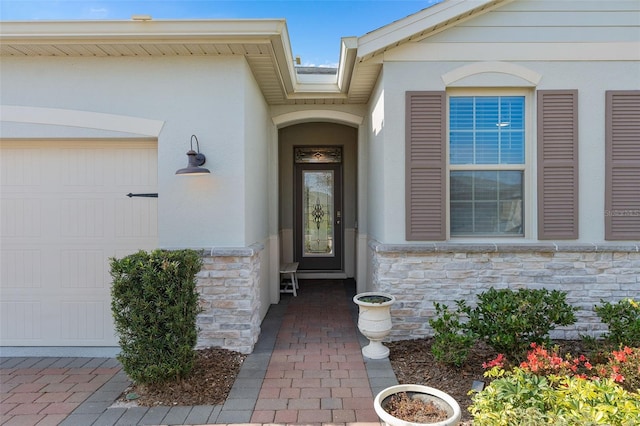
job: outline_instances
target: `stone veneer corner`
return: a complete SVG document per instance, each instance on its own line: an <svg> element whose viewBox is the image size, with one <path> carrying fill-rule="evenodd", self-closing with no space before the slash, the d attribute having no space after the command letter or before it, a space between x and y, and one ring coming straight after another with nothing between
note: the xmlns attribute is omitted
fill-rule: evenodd
<svg viewBox="0 0 640 426"><path fill-rule="evenodd" d="M246 248L225 248L202 251L203 267L197 277L197 289L200 294L200 304L202 311L198 317L197 324L199 328L198 348L218 347L248 354L252 352L260 333L260 253L264 247L257 244Z"/></svg>

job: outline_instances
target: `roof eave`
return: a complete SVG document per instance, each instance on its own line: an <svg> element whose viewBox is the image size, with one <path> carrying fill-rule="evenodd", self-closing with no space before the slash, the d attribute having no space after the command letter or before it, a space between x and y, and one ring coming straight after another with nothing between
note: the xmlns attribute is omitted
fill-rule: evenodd
<svg viewBox="0 0 640 426"><path fill-rule="evenodd" d="M25 21L3 22L0 28L0 42L6 46L14 46L35 44L50 45L63 45L67 44L82 45L153 43L165 44L196 43L244 43L269 44L273 53L275 72L282 88L284 97L289 100L312 99L345 99L354 66L356 54L356 37L342 39L339 67L336 76L324 83L299 82L296 69L285 19L248 19L246 20L153 20L135 21L131 20L113 21Z"/></svg>
<svg viewBox="0 0 640 426"><path fill-rule="evenodd" d="M286 31L286 24L284 19L246 19L244 20L158 20L136 21L131 20L95 21L4 21L0 27L0 39L4 42L14 42L18 40L28 42L47 42L67 40L75 42L84 42L107 41L114 42L131 39L140 40L204 40L208 38L215 38L219 41L224 39L235 40L245 40L253 38L262 38L280 34Z"/></svg>
<svg viewBox="0 0 640 426"><path fill-rule="evenodd" d="M474 17L496 7L501 6L515 0L446 0L428 8L376 30L358 38L358 60L367 60L392 48L408 42L422 39L441 29L450 26L452 22L457 23Z"/></svg>

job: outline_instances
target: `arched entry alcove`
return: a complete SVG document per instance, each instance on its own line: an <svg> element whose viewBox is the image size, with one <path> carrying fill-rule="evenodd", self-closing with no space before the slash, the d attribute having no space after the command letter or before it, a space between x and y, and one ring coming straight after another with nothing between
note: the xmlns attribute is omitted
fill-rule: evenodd
<svg viewBox="0 0 640 426"><path fill-rule="evenodd" d="M358 127L335 122L319 121L300 122L292 120L293 124L281 126L278 131L278 180L279 184L278 223L281 262L300 261L299 275L303 277L336 278L354 277L356 268L356 259L358 180ZM326 251L308 248L305 237L308 232L305 218L309 219L310 211L302 206L309 200L315 203L317 224L320 229L320 221L330 228L331 237L323 234L324 241L318 245L330 246ZM339 153L339 159L334 158L328 162L322 159L318 162L296 159L295 153L307 152L311 148L325 152ZM324 189L310 189L305 186L305 180L329 179L331 188L335 189L335 193ZM324 203L326 199L330 199L329 205Z"/></svg>

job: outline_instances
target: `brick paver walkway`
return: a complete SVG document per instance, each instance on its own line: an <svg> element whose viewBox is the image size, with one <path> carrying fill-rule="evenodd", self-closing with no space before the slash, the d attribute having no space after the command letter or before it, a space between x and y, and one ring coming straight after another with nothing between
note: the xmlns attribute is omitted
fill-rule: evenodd
<svg viewBox="0 0 640 426"><path fill-rule="evenodd" d="M379 422L373 407L373 395L353 318L347 290L342 280L305 281L297 296L290 299L282 320L273 351L251 420L252 423L328 423Z"/></svg>
<svg viewBox="0 0 640 426"><path fill-rule="evenodd" d="M127 407L114 403L130 382L114 358L0 358L0 425L41 426L49 425L78 426L186 425L268 423L320 424L325 423L364 426L376 426L380 424L373 408L373 396L385 387L398 383L388 360L363 360L360 347L368 342L357 330L357 308L351 299L355 293L355 283L351 280L302 280L297 297L283 295L281 303L271 307L261 326L261 334L253 352L246 359L224 404L215 406Z"/></svg>
<svg viewBox="0 0 640 426"><path fill-rule="evenodd" d="M0 367L0 424L4 426L14 425L31 426L57 425L79 406L83 402L112 378L121 368L115 359L101 358L3 358Z"/></svg>

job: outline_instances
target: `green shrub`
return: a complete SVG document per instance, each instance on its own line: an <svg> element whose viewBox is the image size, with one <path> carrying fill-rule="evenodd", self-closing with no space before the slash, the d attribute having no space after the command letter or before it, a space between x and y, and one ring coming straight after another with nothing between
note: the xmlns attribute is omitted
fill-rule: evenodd
<svg viewBox="0 0 640 426"><path fill-rule="evenodd" d="M447 306L434 302L434 306L436 310L436 318L429 321L430 326L434 329L435 333L431 351L437 361L460 367L466 362L469 352L475 341L475 337L460 320L460 308L454 312L450 311ZM458 307L460 307L462 302L457 301Z"/></svg>
<svg viewBox="0 0 640 426"><path fill-rule="evenodd" d="M625 299L616 303L612 303L603 301L601 306L596 306L595 311L603 323L607 324L608 328L608 332L604 337L607 341L615 347L625 346L636 347L640 347L640 304L632 299Z"/></svg>
<svg viewBox="0 0 640 426"><path fill-rule="evenodd" d="M123 366L124 370L133 381L142 384L152 384L186 377L193 367L195 356L194 348L197 340L196 316L199 312L198 297L195 286L196 282L195 276L201 268L202 262L197 252L190 250L171 251L156 250L150 253L142 251L119 259L112 258L110 263L113 282L111 290L111 306L121 351L117 357Z"/></svg>
<svg viewBox="0 0 640 426"><path fill-rule="evenodd" d="M574 313L577 309L566 303L566 293L555 290L551 291L544 289L521 289L517 291L506 289L497 290L493 288L478 295L477 308L472 308L462 303L460 309L469 317L468 326L471 331L485 341L498 352L505 354L508 358L518 360L522 359L531 343L549 344L549 332L559 325L563 326L572 324L576 321Z"/></svg>

